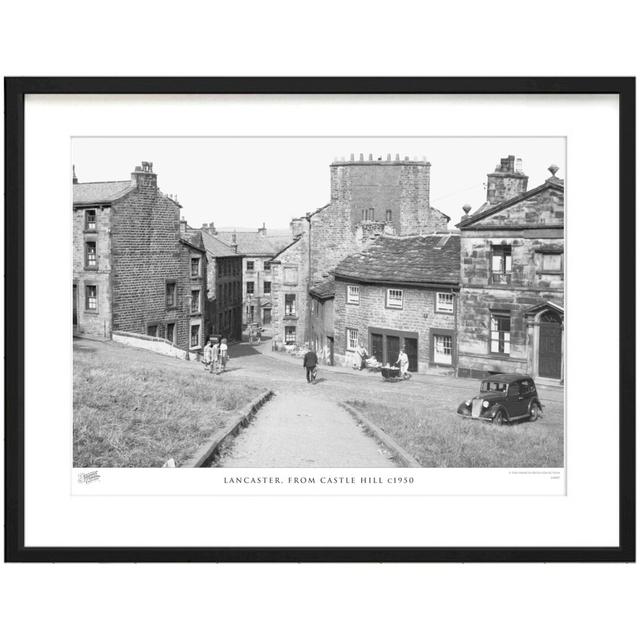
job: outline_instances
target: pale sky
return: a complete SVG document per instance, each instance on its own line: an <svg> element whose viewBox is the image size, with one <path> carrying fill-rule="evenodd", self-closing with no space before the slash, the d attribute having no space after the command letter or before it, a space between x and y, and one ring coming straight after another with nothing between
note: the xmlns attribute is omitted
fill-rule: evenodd
<svg viewBox="0 0 640 640"><path fill-rule="evenodd" d="M204 222L214 222L217 227L258 228L264 222L268 228L287 229L291 217L298 217L327 204L330 196L330 163L336 158L373 154L374 158L392 156L426 158L431 164L431 204L450 216L453 224L460 220L463 205L469 203L474 210L484 202L486 175L494 170L501 157L513 155L522 159L523 170L529 177L528 187L533 188L551 176L547 169L552 164L559 166L558 178L565 178L565 138L548 138L462 138L389 138L298 138L160 138L73 138L72 143L72 158L80 182L126 180L141 161L152 161L160 189L167 194L176 194L182 207L182 214L191 226L198 227Z"/></svg>

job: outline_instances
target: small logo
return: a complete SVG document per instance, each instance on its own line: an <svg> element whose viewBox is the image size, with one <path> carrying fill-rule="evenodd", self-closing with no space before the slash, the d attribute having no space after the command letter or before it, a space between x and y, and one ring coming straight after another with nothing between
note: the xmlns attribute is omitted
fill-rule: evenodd
<svg viewBox="0 0 640 640"><path fill-rule="evenodd" d="M99 480L100 478L98 471L92 471L90 472L84 472L78 474L78 482L81 483L88 484Z"/></svg>

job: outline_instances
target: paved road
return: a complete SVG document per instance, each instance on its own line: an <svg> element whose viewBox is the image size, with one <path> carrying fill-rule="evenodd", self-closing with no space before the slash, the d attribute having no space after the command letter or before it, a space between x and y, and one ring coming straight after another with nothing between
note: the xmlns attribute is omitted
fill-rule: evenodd
<svg viewBox="0 0 640 640"><path fill-rule="evenodd" d="M316 386L308 385L306 390L282 390L259 411L256 417L234 440L230 448L214 466L232 467L395 467L388 452L360 428L346 411L327 398Z"/></svg>

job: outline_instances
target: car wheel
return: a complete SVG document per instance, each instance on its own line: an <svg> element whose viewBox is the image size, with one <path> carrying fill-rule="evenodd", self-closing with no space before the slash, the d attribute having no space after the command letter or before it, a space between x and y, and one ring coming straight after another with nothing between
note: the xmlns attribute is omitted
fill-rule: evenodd
<svg viewBox="0 0 640 640"><path fill-rule="evenodd" d="M503 410L499 410L496 414L493 419L493 423L497 426L501 426L506 423L506 419Z"/></svg>
<svg viewBox="0 0 640 640"><path fill-rule="evenodd" d="M534 402L531 406L529 420L533 422L540 418L541 414L540 408L538 404Z"/></svg>

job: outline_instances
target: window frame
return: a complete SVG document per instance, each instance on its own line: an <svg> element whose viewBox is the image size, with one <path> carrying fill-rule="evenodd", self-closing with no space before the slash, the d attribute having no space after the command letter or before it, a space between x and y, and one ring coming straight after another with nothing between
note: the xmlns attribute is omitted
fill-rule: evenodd
<svg viewBox="0 0 640 640"><path fill-rule="evenodd" d="M253 260L247 260L246 267L246 271L249 272L254 272L255 270L255 261Z"/></svg>
<svg viewBox="0 0 640 640"><path fill-rule="evenodd" d="M98 270L98 264L97 241L95 240L89 240L85 242L85 264L84 266L86 270ZM94 250L94 254L95 264L89 264L89 245L93 245Z"/></svg>
<svg viewBox="0 0 640 640"><path fill-rule="evenodd" d="M297 327L294 325L286 325L284 328L284 344L296 344L297 336ZM288 339L293 334L293 340Z"/></svg>
<svg viewBox="0 0 640 640"><path fill-rule="evenodd" d="M84 230L88 232L93 233L97 232L97 209L88 209L84 210L85 214L84 219L85 224L84 225ZM89 214L93 214L94 219L93 222L93 227L89 227Z"/></svg>
<svg viewBox="0 0 640 640"><path fill-rule="evenodd" d="M197 256L191 255L190 258L190 273L192 278L196 278L201 277L201 264L202 260L201 256ZM197 270L195 274L193 269L194 261L197 261Z"/></svg>
<svg viewBox="0 0 640 640"><path fill-rule="evenodd" d="M507 358L511 356L511 344L512 322L511 313L506 311L496 311L490 311L489 336L489 354L496 356ZM499 320L509 320L509 330L505 331L501 330ZM494 351L493 346L496 341L498 345L498 350ZM497 328L493 330L494 322L495 318ZM504 350L500 351L499 349L501 343ZM504 349L504 345L508 345L507 350ZM498 335L494 340L494 333ZM508 337L506 340L504 336L505 333Z"/></svg>
<svg viewBox="0 0 640 640"><path fill-rule="evenodd" d="M298 266L283 266L283 284L287 286L294 286L298 284ZM289 281L287 278L287 273L293 274L293 278Z"/></svg>
<svg viewBox="0 0 640 640"><path fill-rule="evenodd" d="M166 309L173 309L177 308L177 281L172 279L168 279L170 280L165 280L165 301ZM173 291L172 304L169 304L168 291L169 286L173 286Z"/></svg>
<svg viewBox="0 0 640 640"><path fill-rule="evenodd" d="M346 343L345 350L349 352L355 352L358 346L359 342L359 330L351 327L346 327ZM355 332L355 338L352 337L351 332ZM354 341L354 346L350 346L352 341Z"/></svg>
<svg viewBox="0 0 640 640"><path fill-rule="evenodd" d="M356 305L360 305L360 285L349 285L348 283L347 288L346 304ZM357 290L354 297L352 290L353 289Z"/></svg>
<svg viewBox="0 0 640 640"><path fill-rule="evenodd" d="M246 294L249 295L255 295L255 282L253 281L247 281L246 284ZM251 290L249 290L249 286L251 286Z"/></svg>
<svg viewBox="0 0 640 640"><path fill-rule="evenodd" d="M202 313L202 297L200 288L191 288L190 312L192 314L197 314ZM193 308L194 299L197 299L198 303L197 309Z"/></svg>
<svg viewBox="0 0 640 640"><path fill-rule="evenodd" d="M172 344L175 344L176 332L176 323L174 322L170 322L172 323L167 323L165 337L166 340ZM172 335L171 340L169 337L170 327L172 328L171 333L172 331Z"/></svg>
<svg viewBox="0 0 640 640"><path fill-rule="evenodd" d="M555 275L564 273L564 252L553 252L549 251L547 252L541 251L537 253L541 256L540 263L540 268L538 272L540 274L555 274ZM545 268L544 263L545 259L549 256L559 256L560 262L560 269L551 269Z"/></svg>
<svg viewBox="0 0 640 640"><path fill-rule="evenodd" d="M270 295L271 293L271 281L265 281L267 280L263 281L263 295Z"/></svg>
<svg viewBox="0 0 640 640"><path fill-rule="evenodd" d="M284 304L283 308L285 317L295 317L297 310L297 301L295 293L284 293ZM287 298L289 297L293 299L293 303L291 313L287 313Z"/></svg>
<svg viewBox="0 0 640 640"><path fill-rule="evenodd" d="M455 295L453 292L441 291L437 291L435 297L435 312L441 314L449 315L453 315L455 310ZM451 306L450 310L442 308L440 301L440 295L447 296L451 296Z"/></svg>
<svg viewBox="0 0 640 640"><path fill-rule="evenodd" d="M201 326L202 326L200 322L195 322L190 324L189 331L189 349L196 349L201 347L202 338L201 337ZM195 345L192 344L193 334L193 329L197 327L198 343Z"/></svg>
<svg viewBox="0 0 640 640"><path fill-rule="evenodd" d="M386 292L385 301L385 307L389 309L403 310L404 306L404 290L395 288L387 288ZM400 305L390 303L391 295L390 295L392 291L396 292L400 292Z"/></svg>
<svg viewBox="0 0 640 640"><path fill-rule="evenodd" d="M490 256L490 280L491 284L498 284L507 285L511 284L511 279L513 271L513 248L512 244L493 244L492 242ZM501 269L494 269L494 258L501 256Z"/></svg>
<svg viewBox="0 0 640 640"><path fill-rule="evenodd" d="M84 283L84 296L85 298L84 311L90 313L99 313L98 292L99 294L98 285L94 283ZM89 287L95 288L95 296L89 296L88 291ZM94 298L95 302L95 308L91 308L89 305L89 300Z"/></svg>

